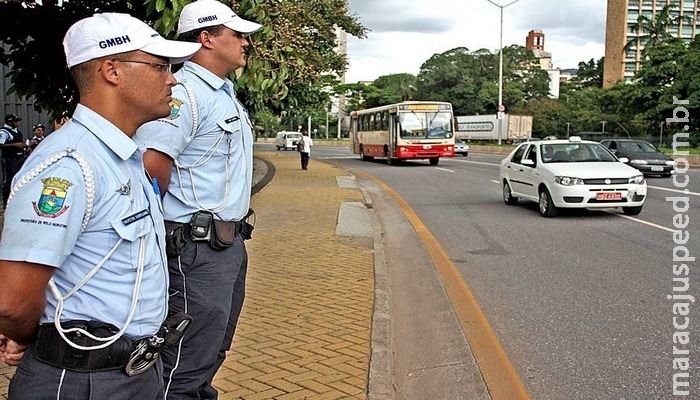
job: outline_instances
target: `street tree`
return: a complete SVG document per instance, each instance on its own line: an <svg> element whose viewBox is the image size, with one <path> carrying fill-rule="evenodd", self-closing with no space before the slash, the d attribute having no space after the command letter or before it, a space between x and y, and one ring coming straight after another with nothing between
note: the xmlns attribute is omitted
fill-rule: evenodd
<svg viewBox="0 0 700 400"><path fill-rule="evenodd" d="M240 97L252 113L265 110L277 113L286 108L290 102L289 93L324 92L326 75L333 77L341 76L347 67L346 55L336 53L337 29L342 29L350 35L364 37L367 29L359 23L356 15L350 14L347 0L287 0L283 1L241 0L235 7L237 12L245 18L261 23L264 27L250 37L252 44L247 67L233 79ZM13 66L9 76L11 84L9 90L23 97L34 97L38 110L48 110L56 119L71 112L77 103L77 93L68 74L62 51L62 35L73 22L97 12L125 12L154 25L164 36L171 38L175 36L178 14L189 0L148 0L142 1L120 0L93 0L75 1L45 0L40 4L28 1L14 1L0 2L0 15L4 16L0 28L0 40L5 46L0 51L0 63ZM320 96L311 95L304 98L316 101Z"/></svg>
<svg viewBox="0 0 700 400"><path fill-rule="evenodd" d="M677 28L682 23L693 23L693 18L686 14L681 15L673 11L678 8L679 4L669 2L659 11L653 15L648 15L644 13L640 13L635 22L630 26L630 30L635 33L623 48L623 54L633 48L639 49L642 48L642 55L645 57L649 49L653 47L662 40L670 38L675 36L669 30L670 27Z"/></svg>

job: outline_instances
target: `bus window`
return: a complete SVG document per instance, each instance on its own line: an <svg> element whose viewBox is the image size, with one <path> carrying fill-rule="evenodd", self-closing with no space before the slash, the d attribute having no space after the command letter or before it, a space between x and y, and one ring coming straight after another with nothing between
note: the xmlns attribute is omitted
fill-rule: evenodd
<svg viewBox="0 0 700 400"><path fill-rule="evenodd" d="M388 111L383 111L381 114L381 123L380 130L381 130L385 131L389 129L389 115Z"/></svg>
<svg viewBox="0 0 700 400"><path fill-rule="evenodd" d="M401 137L409 139L412 138L425 138L425 113L420 113L412 112L410 113L404 113L400 114Z"/></svg>

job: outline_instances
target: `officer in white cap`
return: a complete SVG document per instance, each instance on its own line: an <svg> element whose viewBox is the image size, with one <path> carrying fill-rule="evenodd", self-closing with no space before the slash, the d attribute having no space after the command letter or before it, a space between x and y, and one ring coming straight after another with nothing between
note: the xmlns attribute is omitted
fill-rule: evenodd
<svg viewBox="0 0 700 400"><path fill-rule="evenodd" d="M13 182L0 243L0 360L11 365L19 365L9 386L9 399L110 399L114 400L163 399L162 365L139 359L143 347L151 350L151 360L160 359L151 339L159 337L167 312L167 279L163 218L158 193L144 172L142 152L131 138L142 123L169 115L172 87L177 83L170 70L170 63L185 61L201 46L196 44L168 41L144 23L126 14L104 13L80 20L70 27L63 42L68 67L78 89L80 101L71 119L48 137L29 157Z"/></svg>
<svg viewBox="0 0 700 400"><path fill-rule="evenodd" d="M139 129L135 137L149 149L144 156L146 167L161 185L168 238L173 245L169 253L170 289L170 312L185 311L194 318L180 345L166 349L163 354L166 384L166 398L171 399L216 399L218 393L210 384L231 346L236 325L243 305L248 257L244 242L252 232L250 202L252 178L253 130L247 111L238 100L229 74L246 65L246 49L249 45L248 35L260 29L261 25L241 18L230 7L215 0L199 0L188 4L182 10L178 24L179 40L202 44L202 48L175 75L180 84L173 89L173 101L170 116L147 124Z"/></svg>

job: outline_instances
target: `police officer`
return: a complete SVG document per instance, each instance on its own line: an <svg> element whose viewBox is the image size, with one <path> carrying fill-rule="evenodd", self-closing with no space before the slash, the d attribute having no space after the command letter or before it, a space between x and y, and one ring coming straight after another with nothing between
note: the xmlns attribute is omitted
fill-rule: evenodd
<svg viewBox="0 0 700 400"><path fill-rule="evenodd" d="M29 139L28 139L26 143L29 148L28 154L32 152L38 145L38 144L46 138L45 133L45 126L40 123L32 127L33 136Z"/></svg>
<svg viewBox="0 0 700 400"><path fill-rule="evenodd" d="M4 119L5 125L0 130L0 151L2 155L1 163L3 176L2 190L3 202L3 208L6 207L10 192L12 180L21 167L24 161L25 151L26 145L23 139L23 136L19 129L19 124L22 118L14 114L7 114Z"/></svg>
<svg viewBox="0 0 700 400"><path fill-rule="evenodd" d="M211 385L213 377L222 364L231 345L236 325L243 305L248 257L244 243L250 227L245 220L249 213L252 179L253 131L247 112L237 99L233 83L226 75L246 65L245 50L249 43L246 35L259 30L261 26L238 16L227 6L215 0L199 0L188 4L182 10L178 24L179 40L203 44L201 49L175 75L180 84L174 88L171 114L167 118L148 123L138 130L136 138L150 148L143 157L149 173L157 178L164 195L163 202L166 226L172 237L184 232L182 238L173 237L173 243L182 242L183 248L175 248L168 261L170 274L170 292L169 303L171 312L186 310L194 319L180 345L163 351L167 399L217 399L217 392Z"/></svg>
<svg viewBox="0 0 700 400"><path fill-rule="evenodd" d="M9 400L33 399L162 399L162 365L155 363L156 368L132 369L130 359L140 339L153 337L160 330L167 313L167 274L165 262L164 228L159 198L143 168L142 153L131 138L140 124L168 115L172 87L177 83L170 71L170 62L182 62L198 49L199 45L167 41L144 23L125 14L103 13L78 21L67 31L63 43L68 67L80 93L80 101L71 119L42 143L29 157L14 181L0 245L0 359L14 365L25 351L9 387ZM41 241L26 240L32 237L42 237Z"/></svg>

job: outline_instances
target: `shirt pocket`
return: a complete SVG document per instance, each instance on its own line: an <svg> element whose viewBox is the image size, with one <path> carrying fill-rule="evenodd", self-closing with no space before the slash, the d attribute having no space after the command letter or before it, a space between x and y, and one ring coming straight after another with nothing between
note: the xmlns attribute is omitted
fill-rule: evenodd
<svg viewBox="0 0 700 400"><path fill-rule="evenodd" d="M234 145L241 143L242 137L242 121L239 115L217 121L217 126L221 129L223 134L220 142L216 148L216 151L218 155L228 156L234 152Z"/></svg>
<svg viewBox="0 0 700 400"><path fill-rule="evenodd" d="M151 218L150 210L145 209L137 211L131 210L118 219L112 220L111 225L117 234L116 241L122 240L114 253L110 256L110 260L104 265L116 272L125 273L134 272L137 265L141 262L147 263L148 260L139 260L140 257L145 257L148 253L148 248L144 249L143 256L140 250L141 242L140 238L145 238L144 246L151 246L155 245L155 241L153 222Z"/></svg>

